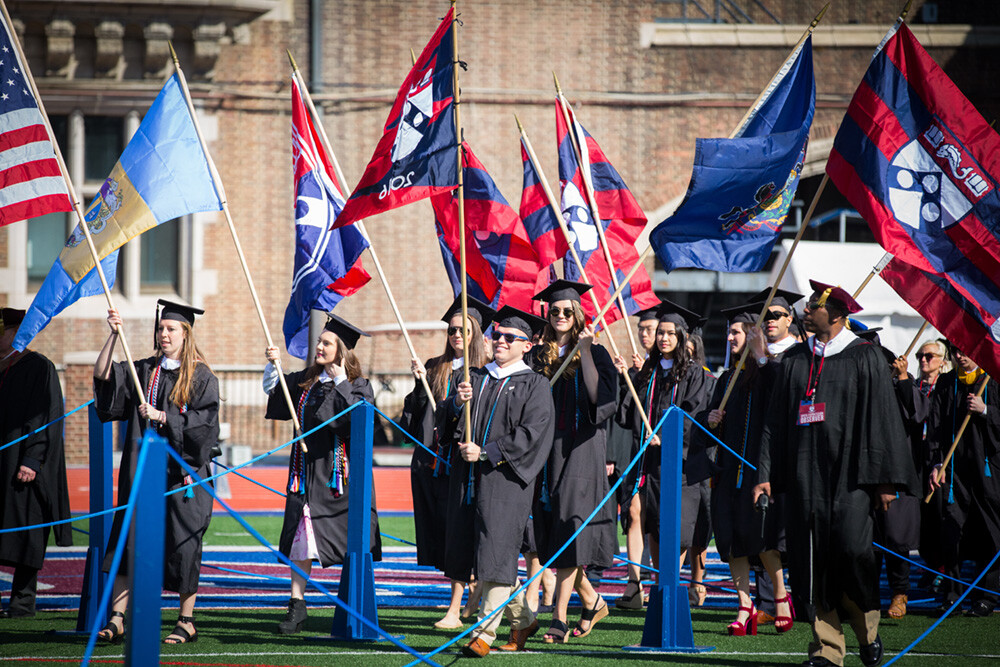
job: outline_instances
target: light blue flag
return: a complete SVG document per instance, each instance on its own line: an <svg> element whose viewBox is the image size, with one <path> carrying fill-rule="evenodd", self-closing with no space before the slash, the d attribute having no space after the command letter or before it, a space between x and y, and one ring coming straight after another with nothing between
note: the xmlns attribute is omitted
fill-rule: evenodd
<svg viewBox="0 0 1000 667"><path fill-rule="evenodd" d="M113 284L117 263L118 249L128 241L156 225L190 213L222 209L222 203L211 176L207 157L202 149L176 73L167 81L86 213L85 218L109 285ZM103 290L82 229L77 225L32 302L13 342L15 349L23 350L53 317L80 298L100 294Z"/></svg>

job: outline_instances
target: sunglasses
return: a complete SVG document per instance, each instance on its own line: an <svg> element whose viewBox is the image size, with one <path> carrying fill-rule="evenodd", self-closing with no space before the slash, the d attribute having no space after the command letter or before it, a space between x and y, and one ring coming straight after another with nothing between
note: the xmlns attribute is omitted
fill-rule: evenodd
<svg viewBox="0 0 1000 667"><path fill-rule="evenodd" d="M493 341L499 341L502 337L508 344L512 344L515 340L521 340L525 341L530 340L526 337L510 333L502 333L497 331L493 331L491 336Z"/></svg>
<svg viewBox="0 0 1000 667"><path fill-rule="evenodd" d="M806 308L811 311L814 311L825 307L825 304L821 304L817 301L811 301L806 304Z"/></svg>
<svg viewBox="0 0 1000 667"><path fill-rule="evenodd" d="M571 318L574 317L574 309L571 307L560 308L558 307L550 307L549 312L549 317L562 315L567 318Z"/></svg>
<svg viewBox="0 0 1000 667"><path fill-rule="evenodd" d="M461 326L452 326L447 328L447 335L450 337L460 333L461 331Z"/></svg>
<svg viewBox="0 0 1000 667"><path fill-rule="evenodd" d="M764 315L764 321L768 321L777 320L784 317L789 317L790 313L782 311L769 311Z"/></svg>
<svg viewBox="0 0 1000 667"><path fill-rule="evenodd" d="M939 355L932 353L920 353L915 356L918 361L922 361L924 360L929 361L939 356Z"/></svg>

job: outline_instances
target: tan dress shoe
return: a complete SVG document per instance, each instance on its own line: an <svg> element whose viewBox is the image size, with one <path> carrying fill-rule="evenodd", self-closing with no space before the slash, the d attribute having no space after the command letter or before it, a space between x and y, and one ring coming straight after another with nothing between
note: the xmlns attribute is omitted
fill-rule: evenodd
<svg viewBox="0 0 1000 667"><path fill-rule="evenodd" d="M524 649L527 639L538 633L539 627L537 620L534 620L531 625L519 630L512 630L509 642L499 647L498 650L505 651L520 651Z"/></svg>
<svg viewBox="0 0 1000 667"><path fill-rule="evenodd" d="M490 647L481 638L476 638L462 648L462 653L466 656L480 658L485 657L491 651Z"/></svg>

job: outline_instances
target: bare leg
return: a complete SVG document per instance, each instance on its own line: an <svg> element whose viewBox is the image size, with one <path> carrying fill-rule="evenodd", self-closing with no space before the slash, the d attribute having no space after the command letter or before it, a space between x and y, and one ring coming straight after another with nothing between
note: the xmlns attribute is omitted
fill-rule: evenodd
<svg viewBox="0 0 1000 667"><path fill-rule="evenodd" d="M117 575L114 581L111 611L124 614L127 608L129 598L128 577L123 575ZM111 616L108 623L118 628L119 633L124 631L124 618L117 616ZM98 634L99 638L106 640L112 639L112 633L102 629Z"/></svg>
<svg viewBox="0 0 1000 667"><path fill-rule="evenodd" d="M749 588L749 560L745 557L732 557L729 564L733 579L738 595L740 609L737 614L736 623L745 625L750 617L750 610L752 606L752 601Z"/></svg>
<svg viewBox="0 0 1000 667"><path fill-rule="evenodd" d="M703 606L706 596L706 590L703 584L706 569L705 564L705 560L707 549L702 549L699 551L691 551L691 579L692 577L691 589L694 593L698 607Z"/></svg>
<svg viewBox="0 0 1000 667"><path fill-rule="evenodd" d="M541 568L541 564L539 559L537 553L529 553L525 555L527 567L527 576L530 582L527 586L525 592L527 605L534 615L538 613L538 594L543 581L543 575L531 580L531 579Z"/></svg>
<svg viewBox="0 0 1000 667"><path fill-rule="evenodd" d="M465 587L464 583L456 580L451 580L451 596L449 606L444 617L435 623L434 626L442 629L453 629L461 627L462 623L459 615L461 608L462 595Z"/></svg>
<svg viewBox="0 0 1000 667"><path fill-rule="evenodd" d="M640 582L642 578L639 565L644 547L639 494L635 494L630 500L629 509L629 526L626 536L626 547L628 560L633 562L628 564L628 577L630 581Z"/></svg>
<svg viewBox="0 0 1000 667"><path fill-rule="evenodd" d="M558 568L556 575L556 598L555 607L552 615L553 621L560 621L566 624L568 613L568 604L576 582L576 578L579 568Z"/></svg>
<svg viewBox="0 0 1000 667"><path fill-rule="evenodd" d="M188 617L193 617L197 593L179 595L179 616ZM176 625L182 628L193 638L196 634L194 623L178 621ZM165 639L165 643L172 644L185 643L186 640L180 635L171 632Z"/></svg>
<svg viewBox="0 0 1000 667"><path fill-rule="evenodd" d="M472 580L469 585L469 594L466 604L460 614L462 618L468 618L477 614L480 604L481 590L479 582Z"/></svg>
<svg viewBox="0 0 1000 667"><path fill-rule="evenodd" d="M551 568L546 568L541 577L542 583L542 604L551 606L555 604L557 577Z"/></svg>
<svg viewBox="0 0 1000 667"><path fill-rule="evenodd" d="M291 599L304 599L306 580L296 572L292 570L291 577ZM302 560L293 562L304 572L306 576L310 576L312 564L311 560Z"/></svg>
<svg viewBox="0 0 1000 667"><path fill-rule="evenodd" d="M785 584L783 576L783 572L780 554L777 550L769 550L759 554L760 559L773 583L774 589L774 597L776 605L775 613L776 617L786 617L791 619L793 612L792 607ZM783 608L778 608L780 604Z"/></svg>

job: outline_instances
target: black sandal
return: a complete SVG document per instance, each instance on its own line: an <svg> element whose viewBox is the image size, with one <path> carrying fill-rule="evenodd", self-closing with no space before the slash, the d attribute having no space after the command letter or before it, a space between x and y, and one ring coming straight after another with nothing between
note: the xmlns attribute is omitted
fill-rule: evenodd
<svg viewBox="0 0 1000 667"><path fill-rule="evenodd" d="M593 608L581 610L581 617L580 621L575 627L572 634L574 638L582 638L588 636L596 625L597 622L609 615L609 605L599 596ZM585 621L590 623L585 631L580 624ZM603 606L597 607L602 602L604 602Z"/></svg>
<svg viewBox="0 0 1000 667"><path fill-rule="evenodd" d="M196 629L193 635L180 625L182 623L187 623L194 626L194 617L179 615L177 624L171 633L163 641L164 644L173 645L193 643L198 640L199 634ZM181 640L172 640L173 636L179 637Z"/></svg>
<svg viewBox="0 0 1000 667"><path fill-rule="evenodd" d="M124 640L125 636L124 626L125 622L125 614L118 611L112 611L108 622L97 634L98 639L109 643L115 645L121 644ZM120 617L122 620L122 630L110 620L115 617ZM103 635L106 631L109 635Z"/></svg>
<svg viewBox="0 0 1000 667"><path fill-rule="evenodd" d="M569 636L569 630L567 625L561 621L553 619L549 628L543 636L543 641L548 644L557 643L567 643Z"/></svg>

